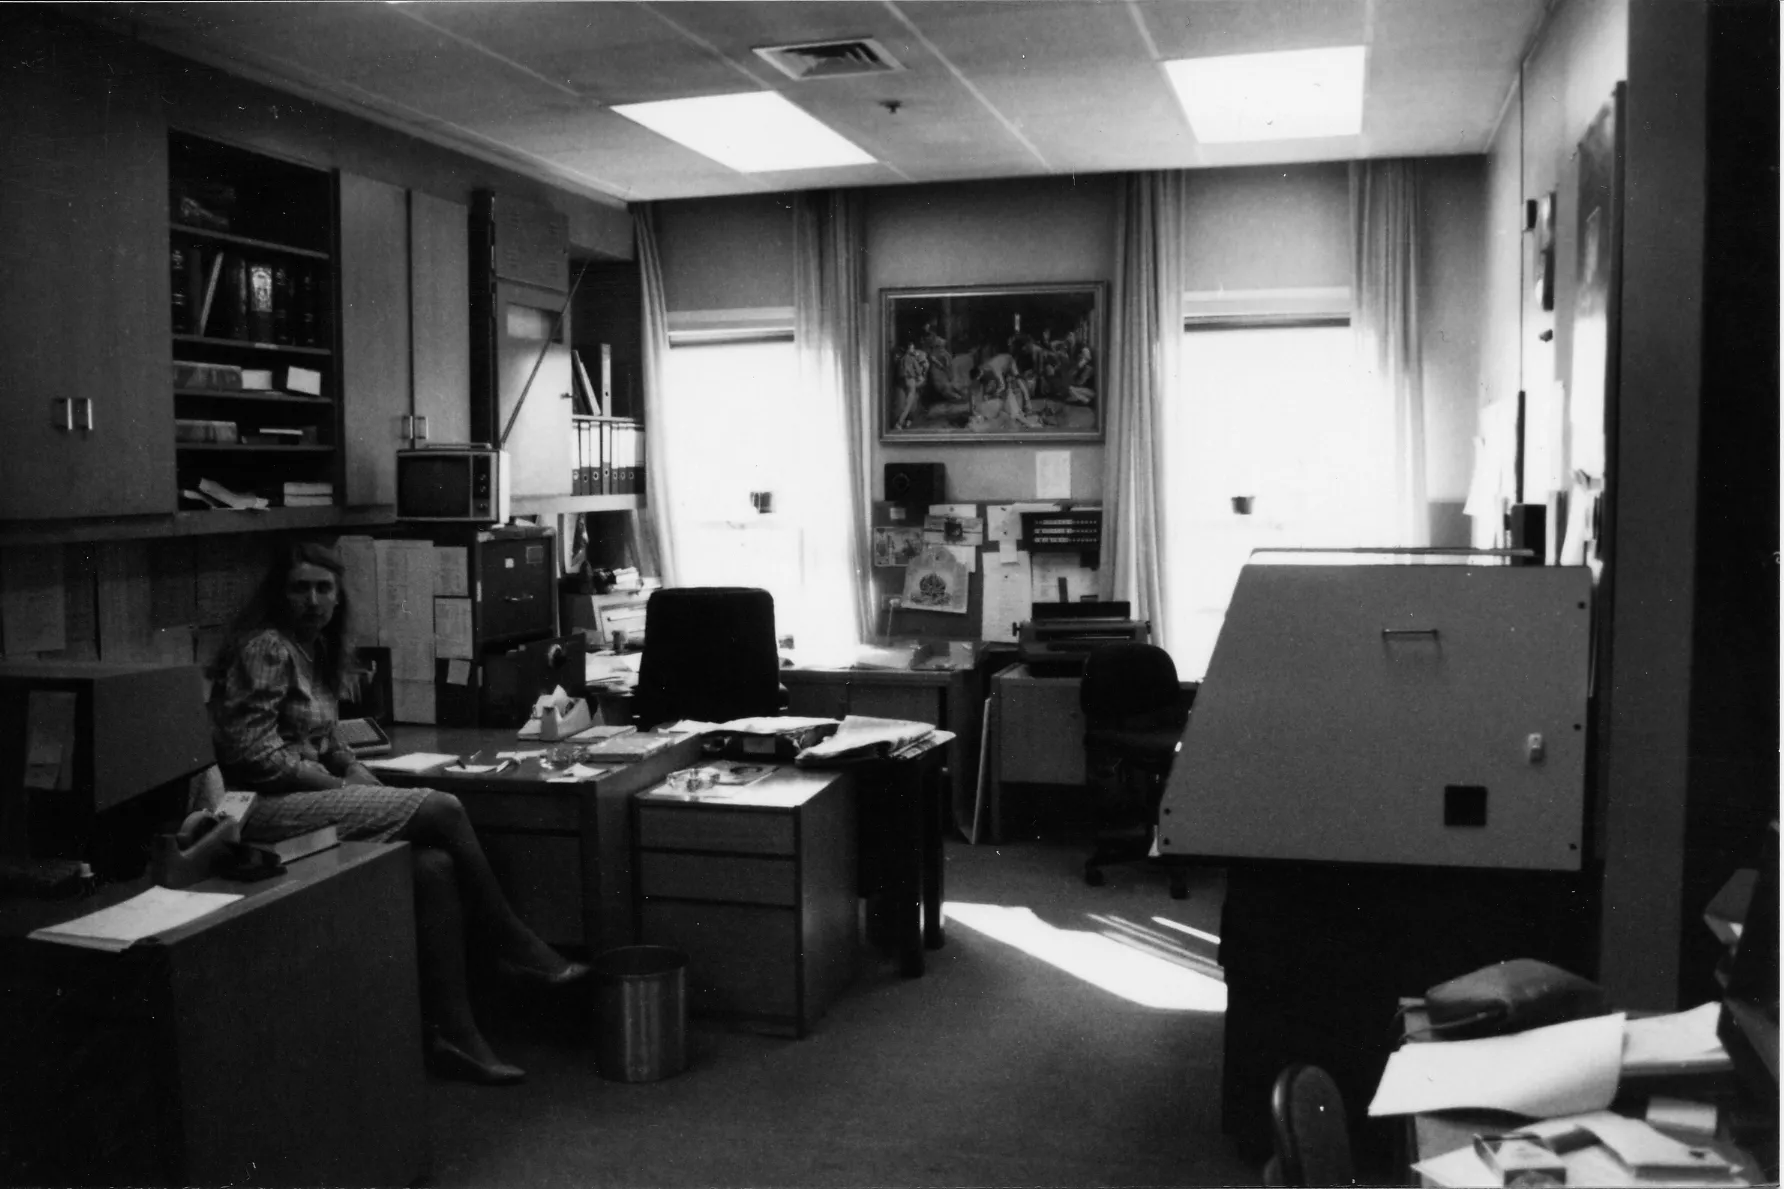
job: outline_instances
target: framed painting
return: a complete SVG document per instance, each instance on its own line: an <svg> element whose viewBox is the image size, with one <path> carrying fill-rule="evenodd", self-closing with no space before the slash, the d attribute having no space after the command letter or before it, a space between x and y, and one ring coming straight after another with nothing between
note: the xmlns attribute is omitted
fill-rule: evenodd
<svg viewBox="0 0 1784 1189"><path fill-rule="evenodd" d="M879 417L880 439L892 442L1072 441L1101 439L1104 431L1103 371L1106 339L1104 285L1097 283L883 290Z"/></svg>

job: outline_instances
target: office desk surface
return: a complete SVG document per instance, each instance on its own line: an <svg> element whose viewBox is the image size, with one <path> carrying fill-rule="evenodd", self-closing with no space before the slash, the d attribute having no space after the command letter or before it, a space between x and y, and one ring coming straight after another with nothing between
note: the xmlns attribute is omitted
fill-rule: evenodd
<svg viewBox="0 0 1784 1189"><path fill-rule="evenodd" d="M577 782L552 782L547 778L563 774L547 770L536 757L502 773L379 773L386 784L437 789L459 797L516 912L548 942L595 952L635 941L628 799L631 795L660 782L669 772L698 762L702 738L689 735L642 761L597 766L597 776ZM500 751L539 751L556 744L517 738L514 729L398 726L391 730L393 753L430 752L467 756Z"/></svg>

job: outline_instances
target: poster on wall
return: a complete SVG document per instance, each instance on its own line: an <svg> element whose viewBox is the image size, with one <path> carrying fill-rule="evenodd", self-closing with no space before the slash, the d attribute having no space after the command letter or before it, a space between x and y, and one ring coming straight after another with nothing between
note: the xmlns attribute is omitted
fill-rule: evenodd
<svg viewBox="0 0 1784 1189"><path fill-rule="evenodd" d="M907 566L902 601L904 608L964 615L968 612L970 573L947 545L928 544Z"/></svg>
<svg viewBox="0 0 1784 1189"><path fill-rule="evenodd" d="M879 429L883 441L961 442L1101 439L1103 431L1103 373L1105 366L1104 285L1097 283L882 290Z"/></svg>

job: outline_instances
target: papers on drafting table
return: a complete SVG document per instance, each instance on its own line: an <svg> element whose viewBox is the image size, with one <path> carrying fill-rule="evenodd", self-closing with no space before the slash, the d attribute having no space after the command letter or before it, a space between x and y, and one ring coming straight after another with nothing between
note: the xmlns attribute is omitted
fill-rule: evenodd
<svg viewBox="0 0 1784 1189"><path fill-rule="evenodd" d="M110 951L122 951L138 941L178 927L242 898L240 894L178 890L157 886L109 908L58 925L34 930L29 937L57 943Z"/></svg>
<svg viewBox="0 0 1784 1189"><path fill-rule="evenodd" d="M1621 1064L1625 1016L1619 1013L1528 1030L1511 1035L1472 1040L1405 1044L1392 1054L1368 1112L1371 1117L1460 1108L1496 1109L1542 1118L1608 1107L1616 1091Z"/></svg>
<svg viewBox="0 0 1784 1189"><path fill-rule="evenodd" d="M1661 1134L1643 1121L1598 1111L1555 1118L1518 1128L1518 1132L1553 1138L1580 1129L1599 1141L1561 1153L1568 1185L1615 1186L1742 1186L1749 1184L1725 1158L1707 1148L1688 1146ZM1470 1144L1412 1166L1414 1170L1444 1189L1500 1189L1503 1179L1481 1161Z"/></svg>
<svg viewBox="0 0 1784 1189"><path fill-rule="evenodd" d="M1732 1068L1732 1062L1716 1033L1721 1011L1719 1003L1713 1001L1687 1011L1639 1019L1631 1019L1626 1024L1622 1054L1622 1071L1626 1076L1659 1075L1714 1071Z"/></svg>
<svg viewBox="0 0 1784 1189"><path fill-rule="evenodd" d="M592 767L576 762L558 774L546 778L546 783L573 783L591 779L614 770L610 767Z"/></svg>
<svg viewBox="0 0 1784 1189"><path fill-rule="evenodd" d="M457 761L459 757L449 754L417 752L408 754L368 758L362 761L368 768L386 771L416 773L429 772Z"/></svg>

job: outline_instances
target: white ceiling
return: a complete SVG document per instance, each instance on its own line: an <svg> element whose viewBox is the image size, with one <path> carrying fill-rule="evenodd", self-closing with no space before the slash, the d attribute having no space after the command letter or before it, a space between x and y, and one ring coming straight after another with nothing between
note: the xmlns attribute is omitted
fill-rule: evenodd
<svg viewBox="0 0 1784 1189"><path fill-rule="evenodd" d="M337 2L322 3L137 3L95 6L151 43L594 197L624 201L816 187L1483 151L1548 0L817 0L674 2ZM1167 59L1349 44L1369 47L1364 123L1361 136L1250 145L1197 143L1158 64ZM751 175L734 172L609 111L613 104L772 88L871 153L879 165ZM873 36L906 68L902 72L795 82L751 52L767 44Z"/></svg>

